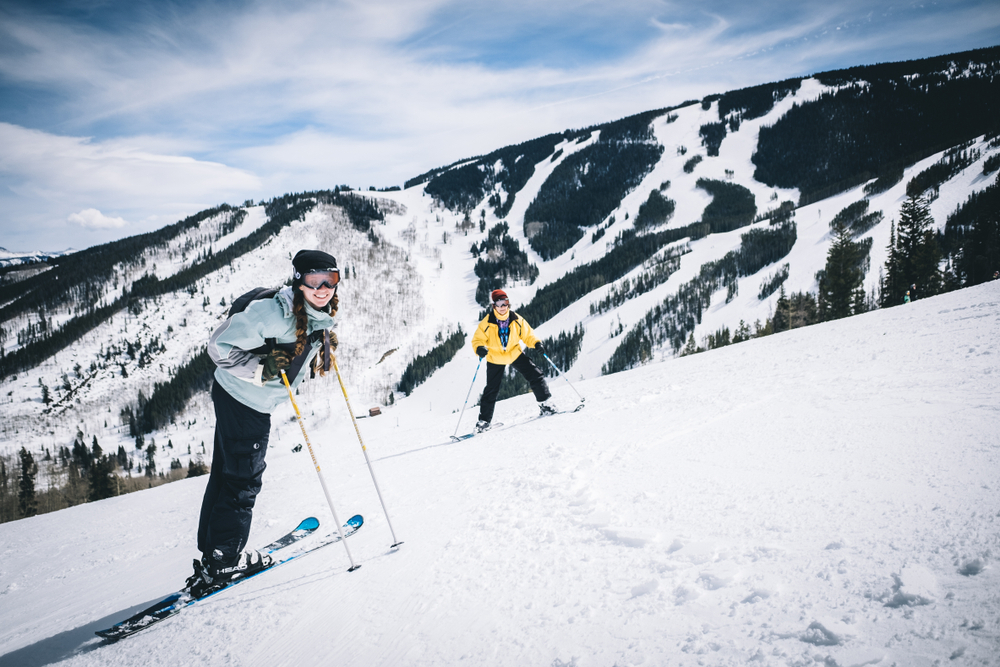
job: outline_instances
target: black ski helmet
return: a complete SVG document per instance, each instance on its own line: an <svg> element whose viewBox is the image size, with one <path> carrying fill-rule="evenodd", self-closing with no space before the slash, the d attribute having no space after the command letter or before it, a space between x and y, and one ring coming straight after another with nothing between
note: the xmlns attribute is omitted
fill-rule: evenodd
<svg viewBox="0 0 1000 667"><path fill-rule="evenodd" d="M302 276L308 273L316 271L328 271L337 270L337 266L336 259L331 255L323 251L317 250L300 250L294 257L292 261L294 269L293 274L293 287L298 287L301 283Z"/></svg>

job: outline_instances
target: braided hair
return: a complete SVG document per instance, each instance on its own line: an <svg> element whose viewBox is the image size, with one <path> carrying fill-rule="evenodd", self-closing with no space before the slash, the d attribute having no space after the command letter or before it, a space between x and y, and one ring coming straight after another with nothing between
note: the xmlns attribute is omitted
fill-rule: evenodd
<svg viewBox="0 0 1000 667"><path fill-rule="evenodd" d="M293 356L297 357L303 353L308 342L308 316L306 312L304 293L299 289L294 289L293 304L293 313L296 324L296 344ZM322 345L314 360L312 366L313 370L319 373L321 377L326 375L326 368L332 364L332 359L326 361L327 347ZM332 316L336 315L339 299L335 293L328 307Z"/></svg>

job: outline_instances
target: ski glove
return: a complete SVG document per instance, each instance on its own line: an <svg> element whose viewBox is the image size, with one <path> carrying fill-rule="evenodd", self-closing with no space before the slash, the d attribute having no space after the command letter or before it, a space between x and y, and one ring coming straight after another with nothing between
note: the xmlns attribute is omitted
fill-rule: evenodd
<svg viewBox="0 0 1000 667"><path fill-rule="evenodd" d="M484 346L479 346L476 351L477 355L481 358L485 358L486 357L488 353L488 349Z"/></svg>
<svg viewBox="0 0 1000 667"><path fill-rule="evenodd" d="M280 371L288 367L291 362L291 355L280 349L273 349L263 360L262 382L267 382L279 376Z"/></svg>
<svg viewBox="0 0 1000 667"><path fill-rule="evenodd" d="M545 349L540 341L535 344L534 349L543 354L545 354Z"/></svg>

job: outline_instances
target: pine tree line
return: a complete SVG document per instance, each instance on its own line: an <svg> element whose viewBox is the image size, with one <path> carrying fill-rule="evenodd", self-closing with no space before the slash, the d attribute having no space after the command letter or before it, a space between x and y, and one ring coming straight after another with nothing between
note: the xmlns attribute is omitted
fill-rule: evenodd
<svg viewBox="0 0 1000 667"><path fill-rule="evenodd" d="M89 448L84 442L82 433L78 432L71 449L64 446L54 453L44 449L44 456L38 458L23 446L17 454L0 456L0 524L157 486L178 479L207 473L207 467L199 460L192 460L186 472L177 458L173 460L170 471L137 477L132 477L133 461L120 445L117 454L104 453L95 436ZM39 488L38 476L44 470L48 481L45 488Z"/></svg>
<svg viewBox="0 0 1000 667"><path fill-rule="evenodd" d="M406 367L397 386L397 390L408 396L416 387L424 382L434 372L453 359L456 353L464 346L466 335L459 325L457 330L428 352L413 359Z"/></svg>
<svg viewBox="0 0 1000 667"><path fill-rule="evenodd" d="M698 277L681 286L676 294L670 295L648 312L626 335L602 369L602 374L609 374L636 367L652 360L654 349L668 342L675 353L679 352L702 319L703 312L710 306L712 294L722 287L734 283L738 277L752 275L764 267L786 256L794 244L797 236L795 223L791 221L768 229L752 229L741 236L741 247L717 261L707 263L701 267Z"/></svg>
<svg viewBox="0 0 1000 667"><path fill-rule="evenodd" d="M667 281L680 267L681 257L691 251L688 243L682 247L670 248L663 255L652 260L653 266L645 270L633 280L625 279L622 284L615 287L603 299L590 305L590 315L601 314L619 306L629 300L648 292Z"/></svg>
<svg viewBox="0 0 1000 667"><path fill-rule="evenodd" d="M712 179L699 178L696 182L697 186L712 195L712 200L706 207L702 215L702 223L708 224L711 233L721 233L731 231L752 224L755 218L757 209L754 197L750 190L741 185Z"/></svg>
<svg viewBox="0 0 1000 667"><path fill-rule="evenodd" d="M957 279L962 286L976 285L992 279L995 272L1000 270L1000 175L991 185L980 191L974 193L947 218L944 232L938 238L943 253L951 259Z"/></svg>
<svg viewBox="0 0 1000 667"><path fill-rule="evenodd" d="M135 428L137 433L148 434L169 424L177 414L181 412L195 393L207 389L211 384L216 366L207 353L207 349L203 348L185 364L173 372L169 380L155 383L153 392L147 399L140 390L137 400L137 420Z"/></svg>
<svg viewBox="0 0 1000 667"><path fill-rule="evenodd" d="M906 190L907 196L919 196L930 190L937 191L943 183L950 179L981 158L981 151L974 149L969 151L967 145L961 145L946 152L942 159L917 174L907 183Z"/></svg>
<svg viewBox="0 0 1000 667"><path fill-rule="evenodd" d="M785 263L773 274L767 277L763 280L758 293L758 300L763 301L773 294L788 278L790 267L789 263Z"/></svg>
<svg viewBox="0 0 1000 667"><path fill-rule="evenodd" d="M147 274L133 282L130 290L124 289L123 296L106 306L93 309L66 322L60 329L13 352L0 358L0 378L32 367L64 349L127 306L136 314L141 311L143 301L173 292L192 288L197 281L209 274L231 264L241 256L258 248L294 221L301 220L316 204L317 193L304 193L300 195L289 195L271 200L265 207L270 220L256 230L217 253L207 252L200 261L162 280L153 275ZM212 210L214 215L232 208L226 205ZM204 211L198 222L211 216ZM140 253L150 246L146 243L139 248ZM163 245L171 238L164 236ZM123 244L128 248L135 244Z"/></svg>
<svg viewBox="0 0 1000 667"><path fill-rule="evenodd" d="M622 199L638 185L660 159L664 148L641 132L626 132L616 135L604 129L598 141L566 158L555 168L525 212L525 232L533 249L546 260L559 256L583 237L583 228L597 226L620 205Z"/></svg>
<svg viewBox="0 0 1000 667"><path fill-rule="evenodd" d="M769 83L728 92L721 95L707 96L703 102L703 108L707 110L713 101L719 99L718 109L719 121L702 125L699 130L703 145L706 149L708 156L718 156L721 144L727 133L727 128L733 132L738 131L742 121L762 117L772 110L775 103L796 92L801 86L801 79L796 78L774 83ZM685 164L684 169L686 173L691 173L696 162L690 168Z"/></svg>
<svg viewBox="0 0 1000 667"><path fill-rule="evenodd" d="M836 234L841 227L845 228L852 238L856 238L873 228L883 220L884 216L881 211L868 212L869 202L866 198L849 205L836 214L830 224L830 229Z"/></svg>
<svg viewBox="0 0 1000 667"><path fill-rule="evenodd" d="M475 275L479 278L476 290L476 302L485 307L489 305L492 289L510 287L514 281L522 280L530 284L537 278L539 271L537 266L529 262L527 254L521 249L518 242L509 235L509 227L505 221L494 226L489 232L487 238L479 245L473 244L471 251L474 256L479 257L474 268Z"/></svg>
<svg viewBox="0 0 1000 667"><path fill-rule="evenodd" d="M793 108L771 126L761 128L753 162L756 166L754 178L771 186L799 189L802 194L800 205L826 197L993 130L1000 125L1000 100L993 92L1000 63L1000 46L920 61L872 66L816 75L824 84L842 87ZM963 76L950 76L945 72L962 71Z"/></svg>
<svg viewBox="0 0 1000 667"><path fill-rule="evenodd" d="M639 236L632 229L620 236L612 249L599 259L576 268L555 281L540 288L529 303L517 311L534 326L544 323L564 309L590 292L622 277L637 266L651 258L664 246L687 237L694 239L704 237L708 232L708 226L701 223L693 223L683 227Z"/></svg>
<svg viewBox="0 0 1000 667"><path fill-rule="evenodd" d="M667 181L658 189L652 190L648 198L639 208L633 224L636 230L643 230L665 224L671 219L676 207L676 201L663 196L662 191L669 187L671 182Z"/></svg>
<svg viewBox="0 0 1000 667"><path fill-rule="evenodd" d="M895 166L893 167L884 169L882 173L874 180L864 186L863 191L865 195L869 197L886 192L900 182L904 178L905 171L903 166Z"/></svg>
<svg viewBox="0 0 1000 667"><path fill-rule="evenodd" d="M155 231L129 237L93 247L49 260L50 270L12 284L0 284L0 302L5 304L0 310L0 323L26 312L51 311L62 305L85 299L84 304L94 304L101 298L118 265L137 266L142 264L145 253L156 248L165 248L175 238L184 232L199 226L203 221L224 213L235 213L235 209L226 203L190 216L183 220ZM57 282L59 289L51 289Z"/></svg>

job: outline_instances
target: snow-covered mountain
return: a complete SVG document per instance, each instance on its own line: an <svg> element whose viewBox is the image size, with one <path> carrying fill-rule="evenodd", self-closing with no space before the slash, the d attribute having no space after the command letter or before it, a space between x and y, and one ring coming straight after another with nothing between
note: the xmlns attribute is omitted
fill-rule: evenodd
<svg viewBox="0 0 1000 667"><path fill-rule="evenodd" d="M776 234L790 242L775 260L714 282L702 282L698 312L679 331L700 344L720 330L766 322L774 313L778 292L761 297L763 284L781 282L787 292L814 292L832 242L831 221L848 208L862 203L870 224L855 240L870 243L864 290L876 291L891 232L910 182L936 165L964 160L932 185L930 211L939 230L962 203L994 182L1000 144L991 132L965 137L990 102L956 104L945 111L970 114L967 126L943 133L952 143L926 148L885 166L885 173L864 171L829 185L803 162L802 188L767 184L758 177L785 184L789 178L761 159L775 149L774 133L819 102L872 93L888 75L882 70L861 68L715 96L606 124L542 138L430 172L391 192L289 194L262 205L211 209L158 232L75 253L41 275L0 283L0 407L0 451L9 457L25 446L39 463L41 486L65 484L69 470L59 453L79 442L145 465L150 443L157 471L183 470L211 449L213 417L206 392L170 399L156 393L198 360L198 354L236 296L257 285L277 286L288 280L291 255L302 247L321 247L335 254L345 274L337 323L339 363L356 409L420 401L422 387L405 399L396 386L408 364L460 328L468 334L480 317L476 266L482 259L511 257L487 242L499 232L523 253L526 273L497 279L544 339L584 331L567 374L573 380L594 379L606 371L675 357L679 342L652 340L644 352L618 362L631 337L714 263L741 249L748 232ZM944 82L991 84L997 58L980 54L960 67L948 58L893 65L892 75L922 91ZM468 387L455 385L435 392L431 407L458 410ZM735 191L744 205L737 215L709 218L709 207ZM170 404L158 421L142 424L143 407L154 396ZM330 391L324 384L307 381L301 390L308 403ZM471 382L475 357L464 347L450 364L464 366ZM560 229L560 209L584 201L588 205ZM549 298L561 281L574 283L563 301ZM89 279L62 290L60 280L84 275ZM920 117L942 113L936 97ZM600 262L616 257L616 273L605 272ZM839 150L827 145L831 171ZM324 400L312 408L327 416ZM645 243L643 254L624 252ZM648 214L659 201L661 216Z"/></svg>
<svg viewBox="0 0 1000 667"><path fill-rule="evenodd" d="M190 573L203 477L0 525L0 666L239 665L448 666L457 664L558 666L639 665L995 665L1000 637L998 542L1000 458L1000 363L995 344L1000 318L1000 281L931 298L575 383L587 400L584 411L532 421L535 401L526 395L499 403L496 417L516 426L456 444L448 440L475 364L470 353L460 355L407 397L361 427L401 548L390 550L391 535L335 380L302 398L306 424L341 518L360 511L367 524L349 543L360 569L350 573L343 548L330 546L195 606L154 628L116 644L104 645L92 634L173 590ZM291 452L301 436L289 406L278 413L250 540L261 545L313 514L329 529L332 521L308 454ZM562 380L553 384L556 401L573 404L574 392ZM419 291L447 290L445 281Z"/></svg>
<svg viewBox="0 0 1000 667"><path fill-rule="evenodd" d="M8 267L27 264L32 264L49 261L49 259L64 256L76 251L73 249L68 249L61 251L55 251L49 252L36 250L27 252L10 251L0 246L0 267Z"/></svg>

